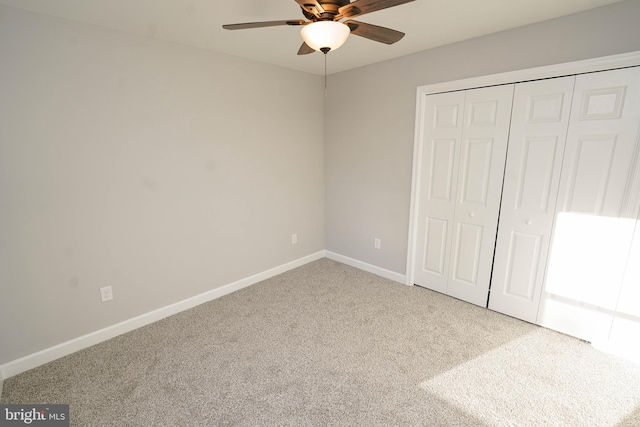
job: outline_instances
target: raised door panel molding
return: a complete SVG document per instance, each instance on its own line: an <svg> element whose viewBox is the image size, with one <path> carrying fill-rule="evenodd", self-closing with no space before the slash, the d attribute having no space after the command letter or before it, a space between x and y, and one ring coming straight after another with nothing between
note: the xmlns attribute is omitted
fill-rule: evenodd
<svg viewBox="0 0 640 427"><path fill-rule="evenodd" d="M463 283L473 287L477 286L480 257L482 247L483 227L478 225L463 223L458 223L456 235L457 237L453 250L453 278L460 283Z"/></svg>
<svg viewBox="0 0 640 427"><path fill-rule="evenodd" d="M551 196L558 193L552 190L555 175L555 184L557 188L557 174L555 168L557 156L561 156L565 141L559 141L559 135L552 136L524 138L517 185L515 192L515 202L514 209L526 212L534 212L544 214L549 213L550 206L555 210L555 200L551 201Z"/></svg>
<svg viewBox="0 0 640 427"><path fill-rule="evenodd" d="M440 200L448 202L452 202L453 183L455 167L456 139L450 139L438 140L434 139L431 143L431 160L429 167L428 196L429 200Z"/></svg>
<svg viewBox="0 0 640 427"><path fill-rule="evenodd" d="M534 124L556 122L560 122L563 117L563 109L565 97L564 91L559 93L555 93L537 96L530 96L528 104L528 117L527 124Z"/></svg>
<svg viewBox="0 0 640 427"><path fill-rule="evenodd" d="M541 246L545 236L537 234L520 233L515 231L511 233L510 245L508 249L507 268L507 276L502 289L498 289L508 296L526 300L529 303L533 302L540 272L538 268L541 262Z"/></svg>
<svg viewBox="0 0 640 427"><path fill-rule="evenodd" d="M474 139L470 138L463 142L463 161L461 167L463 174L461 189L461 199L463 203L477 204L481 206L487 206L487 199L489 192L492 162L493 144L493 139L488 138L480 139Z"/></svg>
<svg viewBox="0 0 640 427"><path fill-rule="evenodd" d="M621 117L624 100L627 87L622 85L621 87L608 88L584 91L582 101L582 105L580 113L580 121L595 120L615 120Z"/></svg>
<svg viewBox="0 0 640 427"><path fill-rule="evenodd" d="M459 105L455 104L453 105L435 105L433 108L433 128L435 129L458 128Z"/></svg>
<svg viewBox="0 0 640 427"><path fill-rule="evenodd" d="M426 218L426 221L423 252L424 256L422 265L422 269L425 271L441 277L445 277L445 257L448 232L448 228L449 221L441 219Z"/></svg>
<svg viewBox="0 0 640 427"><path fill-rule="evenodd" d="M569 165L571 169L567 170L568 179L567 183L568 189L565 204L563 211L568 211L599 215L603 212L605 200L612 172L614 155L616 147L616 135L602 135L600 136L583 136L579 137L575 148L573 164Z"/></svg>
<svg viewBox="0 0 640 427"><path fill-rule="evenodd" d="M466 113L467 121L466 126L487 126L491 127L496 125L499 100L491 100L489 101L468 102L467 107L467 115Z"/></svg>

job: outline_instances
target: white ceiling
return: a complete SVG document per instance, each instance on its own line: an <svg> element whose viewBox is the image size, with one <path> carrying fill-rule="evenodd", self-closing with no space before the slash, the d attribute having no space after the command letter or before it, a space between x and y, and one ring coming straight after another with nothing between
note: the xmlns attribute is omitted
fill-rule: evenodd
<svg viewBox="0 0 640 427"><path fill-rule="evenodd" d="M239 56L319 75L324 72L323 55L319 53L301 56L296 54L302 42L299 32L300 27L276 27L231 31L221 29L222 24L304 18L299 7L293 0L22 0L0 0L1 4L82 22ZM390 46L351 35L345 45L328 55L328 70L330 74L468 39L614 3L622 0L417 0L411 3L357 17L360 21L392 28L407 33L402 40Z"/></svg>

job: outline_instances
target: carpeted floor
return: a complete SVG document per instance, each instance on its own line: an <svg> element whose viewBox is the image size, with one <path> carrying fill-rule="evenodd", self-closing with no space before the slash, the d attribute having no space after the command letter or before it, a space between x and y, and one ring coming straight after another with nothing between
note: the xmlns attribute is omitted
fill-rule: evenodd
<svg viewBox="0 0 640 427"><path fill-rule="evenodd" d="M584 342L417 287L408 287L324 258L258 284L74 354L5 381L1 403L70 403L72 426L294 426L640 426L640 366L600 353Z"/></svg>

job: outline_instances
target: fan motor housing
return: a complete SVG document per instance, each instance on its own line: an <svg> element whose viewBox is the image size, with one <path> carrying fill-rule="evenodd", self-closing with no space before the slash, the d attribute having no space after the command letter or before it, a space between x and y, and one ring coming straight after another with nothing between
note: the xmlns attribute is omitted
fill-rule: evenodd
<svg viewBox="0 0 640 427"><path fill-rule="evenodd" d="M350 0L331 0L323 1L319 0L317 3L324 9L324 12L318 14L313 12L316 12L316 4L311 3L301 6L304 15L307 19L314 20L334 20L335 16L338 15L340 7L350 4Z"/></svg>

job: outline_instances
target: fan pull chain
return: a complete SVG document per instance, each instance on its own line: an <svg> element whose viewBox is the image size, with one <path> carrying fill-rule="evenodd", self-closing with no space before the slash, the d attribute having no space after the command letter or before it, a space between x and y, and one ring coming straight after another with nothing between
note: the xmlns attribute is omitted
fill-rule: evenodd
<svg viewBox="0 0 640 427"><path fill-rule="evenodd" d="M324 52L324 90L325 98L327 95L327 52Z"/></svg>

